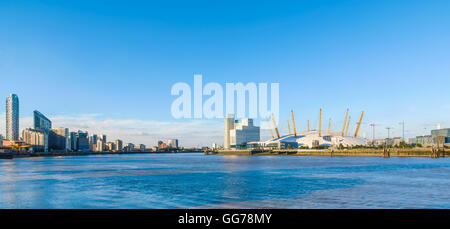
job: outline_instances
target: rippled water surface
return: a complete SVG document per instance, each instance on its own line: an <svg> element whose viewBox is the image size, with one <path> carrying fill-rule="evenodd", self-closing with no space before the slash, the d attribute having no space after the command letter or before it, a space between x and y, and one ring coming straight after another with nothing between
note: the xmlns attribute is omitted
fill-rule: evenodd
<svg viewBox="0 0 450 229"><path fill-rule="evenodd" d="M28 158L8 160L0 160L0 208L450 208L450 158L410 158L340 157L256 156L252 157L238 156L205 156L199 153L182 154L95 155L85 156Z"/></svg>

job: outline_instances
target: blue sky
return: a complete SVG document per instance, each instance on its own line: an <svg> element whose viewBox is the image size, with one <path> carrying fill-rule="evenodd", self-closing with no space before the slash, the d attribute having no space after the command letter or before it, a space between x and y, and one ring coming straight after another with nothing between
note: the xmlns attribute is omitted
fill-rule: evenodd
<svg viewBox="0 0 450 229"><path fill-rule="evenodd" d="M227 82L280 83L280 127L285 131L290 108L295 110L298 129L305 129L307 118L316 126L319 108L323 107L324 119L332 118L335 129L342 125L347 106L354 120L365 109L362 131L367 137L372 137L369 122L377 123L377 137L387 137L386 127L391 125L393 135L400 135L399 121L406 121L406 136L422 135L440 122L442 127L450 127L450 107L447 90L450 80L450 1L211 1L15 1L1 0L0 5L0 97L6 98L9 93L17 93L20 99L21 129L31 125L32 110L37 109L51 118L56 126L67 126L72 129L85 128L91 132L106 133L113 138L122 138L128 141L153 145L160 139L177 137L183 145L208 145L214 141L222 143L222 120L175 120L170 113L171 103L176 97L170 95L171 86L177 82L193 83L193 74L203 74L203 82L217 82L223 85ZM2 117L0 132L4 134L4 118ZM0 106L0 114L5 114L4 106Z"/></svg>

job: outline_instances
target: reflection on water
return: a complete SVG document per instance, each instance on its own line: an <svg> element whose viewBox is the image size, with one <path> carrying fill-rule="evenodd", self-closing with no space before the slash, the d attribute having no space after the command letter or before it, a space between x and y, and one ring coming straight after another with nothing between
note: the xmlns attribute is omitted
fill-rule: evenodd
<svg viewBox="0 0 450 229"><path fill-rule="evenodd" d="M0 160L0 208L450 208L450 194L447 190L450 186L450 159L410 158L344 157L311 157L277 156L238 157L210 156L192 153L188 154L97 155L65 157L28 158L9 160Z"/></svg>

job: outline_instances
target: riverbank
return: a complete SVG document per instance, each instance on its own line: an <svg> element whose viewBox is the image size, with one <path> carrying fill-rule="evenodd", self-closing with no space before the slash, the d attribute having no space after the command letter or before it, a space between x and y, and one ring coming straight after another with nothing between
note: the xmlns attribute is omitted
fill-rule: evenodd
<svg viewBox="0 0 450 229"><path fill-rule="evenodd" d="M134 154L152 154L173 153L177 153L175 154L184 153L201 153L204 151L180 151L176 152L168 151L158 151L154 152L152 151L148 151L118 152L111 152L107 151L103 152L96 152L90 151L88 152L47 152L25 153L15 153L17 152L9 153L0 153L0 159L9 159L20 158L39 157L72 156L76 156L99 155L111 155Z"/></svg>
<svg viewBox="0 0 450 229"><path fill-rule="evenodd" d="M221 150L205 152L205 154L210 155L225 155L248 156L273 155L302 156L353 156L376 157L430 157L434 158L443 157L450 157L450 150L446 149L441 149L439 150L431 148L389 148L387 149L316 149L300 149L268 150Z"/></svg>

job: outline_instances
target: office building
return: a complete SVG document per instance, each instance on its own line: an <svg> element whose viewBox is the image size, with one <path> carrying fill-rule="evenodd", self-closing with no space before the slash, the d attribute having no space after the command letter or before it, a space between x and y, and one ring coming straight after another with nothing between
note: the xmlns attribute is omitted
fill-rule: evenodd
<svg viewBox="0 0 450 229"><path fill-rule="evenodd" d="M234 119L234 115L232 114L227 114L224 120L224 148L226 149L230 149L231 147L230 133L233 128L234 130L234 124L235 120Z"/></svg>
<svg viewBox="0 0 450 229"><path fill-rule="evenodd" d="M85 152L89 151L89 147L88 134L87 132L78 131L77 136L77 151L84 152Z"/></svg>
<svg viewBox="0 0 450 229"><path fill-rule="evenodd" d="M15 94L11 94L7 97L6 104L6 139L14 141L18 141L19 139L19 100L17 95Z"/></svg>
<svg viewBox="0 0 450 229"><path fill-rule="evenodd" d="M49 133L49 146L50 150L62 151L66 152L70 150L69 137L69 129L67 128L58 128L56 129L51 129Z"/></svg>
<svg viewBox="0 0 450 229"><path fill-rule="evenodd" d="M232 125L231 122L232 116L227 116L225 123L225 129L228 130L228 137L224 138L229 142L225 142L229 148L234 147L245 145L249 142L256 142L260 141L260 127L254 126L252 119L245 118L239 121L233 121ZM228 128L233 127L230 129Z"/></svg>
<svg viewBox="0 0 450 229"><path fill-rule="evenodd" d="M117 139L117 141L116 139L114 143L115 147L115 151L122 151L123 149L123 144L122 140Z"/></svg>
<svg viewBox="0 0 450 229"><path fill-rule="evenodd" d="M178 148L178 139L168 139L167 144L169 148Z"/></svg>
<svg viewBox="0 0 450 229"><path fill-rule="evenodd" d="M47 131L47 132L52 128L52 124L50 120L45 116L41 113L39 111L35 110L33 113L34 129L38 130Z"/></svg>
<svg viewBox="0 0 450 229"><path fill-rule="evenodd" d="M412 145L415 145L420 144L424 146L429 146L434 145L438 143L438 139L442 139L441 144L443 143L446 144L450 144L450 128L444 128L446 129L441 129L431 130L431 135L418 136L413 138L408 139L408 143Z"/></svg>
<svg viewBox="0 0 450 229"><path fill-rule="evenodd" d="M69 147L71 151L77 151L77 133L75 132L70 132L69 137L69 145L70 145Z"/></svg>
<svg viewBox="0 0 450 229"><path fill-rule="evenodd" d="M49 149L46 149L46 144L48 141L48 139L45 139L49 136L45 132L41 130L37 130L29 128L26 129L22 131L22 138L24 142L32 146L34 152L45 152Z"/></svg>
<svg viewBox="0 0 450 229"><path fill-rule="evenodd" d="M98 138L96 143L95 146L95 151L100 152L102 152L104 150L104 146L103 141L101 138Z"/></svg>

